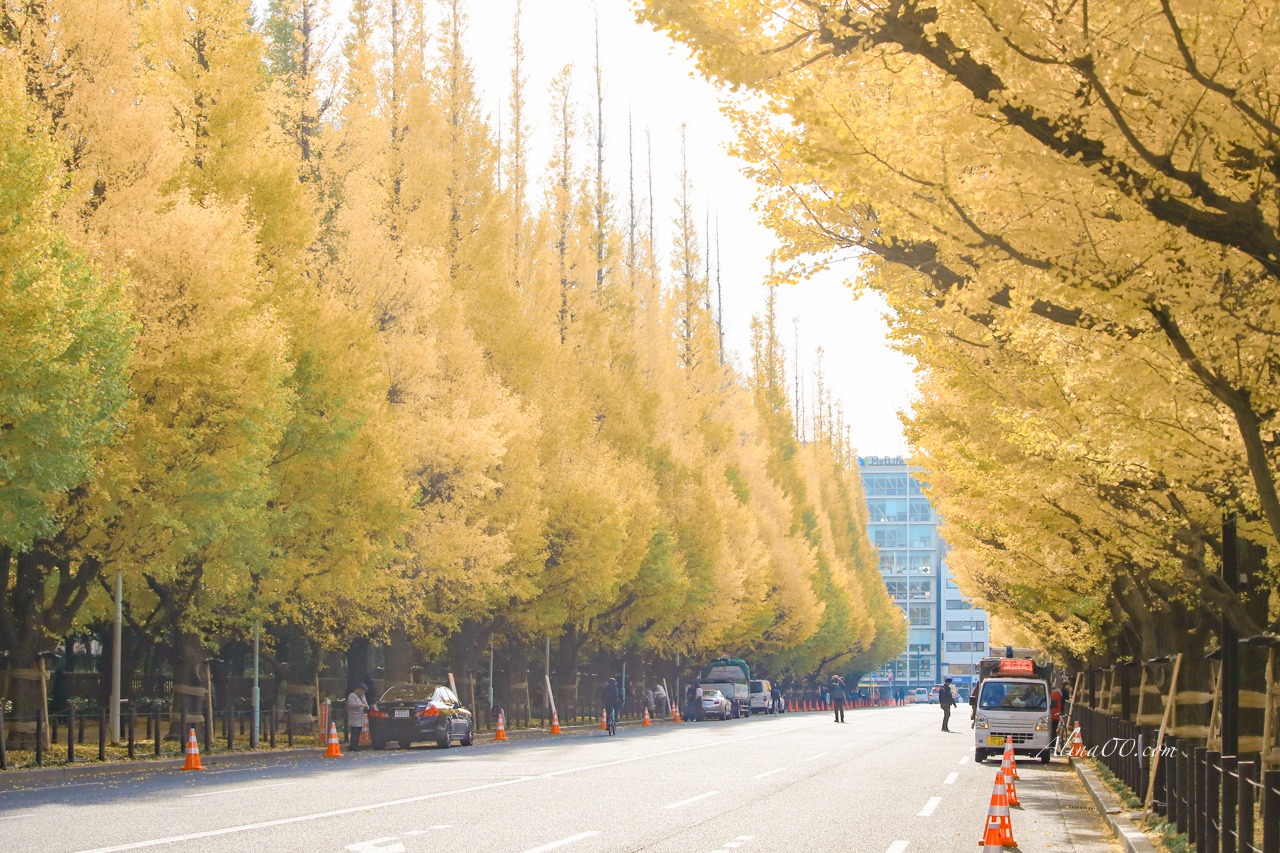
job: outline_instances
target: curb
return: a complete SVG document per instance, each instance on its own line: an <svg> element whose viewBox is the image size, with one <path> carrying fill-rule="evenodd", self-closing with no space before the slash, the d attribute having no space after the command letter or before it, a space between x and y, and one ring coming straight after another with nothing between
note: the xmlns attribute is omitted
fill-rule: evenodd
<svg viewBox="0 0 1280 853"><path fill-rule="evenodd" d="M1148 837L1131 819L1122 809L1112 793L1090 768L1080 761L1069 759L1072 767L1083 783L1091 799L1110 827L1113 833L1128 853L1156 853L1156 848Z"/></svg>
<svg viewBox="0 0 1280 853"><path fill-rule="evenodd" d="M17 789L23 786L43 782L58 781L133 773L180 769L185 765L185 757L159 759L147 759L131 761L89 762L68 766L7 770L0 774L0 792ZM202 762L208 767L223 765L237 765L264 759L280 762L310 756L324 755L321 747L296 747L292 749L245 751L202 756Z"/></svg>

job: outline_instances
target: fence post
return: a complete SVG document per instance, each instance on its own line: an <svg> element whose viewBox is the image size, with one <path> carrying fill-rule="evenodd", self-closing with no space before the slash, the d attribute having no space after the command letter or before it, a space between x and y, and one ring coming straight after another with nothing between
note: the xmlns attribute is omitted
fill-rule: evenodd
<svg viewBox="0 0 1280 853"><path fill-rule="evenodd" d="M36 741L35 745L36 759L36 763L38 767L43 766L44 749L43 751L44 730L43 727L42 714L37 713L35 721L36 733Z"/></svg>
<svg viewBox="0 0 1280 853"><path fill-rule="evenodd" d="M214 724L211 707L206 703L205 709L202 714L204 725L204 742L206 752L212 753L214 744Z"/></svg>
<svg viewBox="0 0 1280 853"><path fill-rule="evenodd" d="M1162 756L1165 771L1163 788L1165 793L1165 818L1168 823L1176 827L1178 818L1177 798L1178 794L1178 780L1177 776L1179 748L1176 736L1171 735L1166 738L1165 747L1169 754Z"/></svg>
<svg viewBox="0 0 1280 853"><path fill-rule="evenodd" d="M1221 816L1219 796L1222 782L1221 769L1221 754L1210 749L1206 754L1204 825L1204 848L1209 853L1220 853L1220 826Z"/></svg>
<svg viewBox="0 0 1280 853"><path fill-rule="evenodd" d="M1221 822L1220 842L1222 853L1238 853L1236 832L1237 824L1236 815L1238 796L1238 785L1235 780L1237 773L1237 757L1233 755L1222 755Z"/></svg>
<svg viewBox="0 0 1280 853"><path fill-rule="evenodd" d="M153 706L152 711L152 729L154 733L153 746L153 754L158 758L161 754L162 739L161 732L161 718L160 711L158 706Z"/></svg>
<svg viewBox="0 0 1280 853"><path fill-rule="evenodd" d="M1269 770L1262 774L1263 788L1262 814L1263 828L1262 853L1280 853L1280 770Z"/></svg>
<svg viewBox="0 0 1280 853"><path fill-rule="evenodd" d="M75 707L68 704L67 748L67 763L71 764L75 762L75 735L76 731L75 724Z"/></svg>
<svg viewBox="0 0 1280 853"><path fill-rule="evenodd" d="M225 718L226 720L225 729L228 751L234 751L234 712L232 708L228 707Z"/></svg>
<svg viewBox="0 0 1280 853"><path fill-rule="evenodd" d="M294 745L293 739L292 712L291 707L286 707L286 724L287 744L291 749Z"/></svg>
<svg viewBox="0 0 1280 853"><path fill-rule="evenodd" d="M4 724L4 709L0 706L0 770L7 770L7 748L5 742L5 736L6 732Z"/></svg>
<svg viewBox="0 0 1280 853"><path fill-rule="evenodd" d="M1193 799L1193 804L1191 810L1191 831L1188 838L1193 842L1196 850L1204 852L1205 831L1205 815L1206 785L1205 762L1206 747L1196 746L1193 752L1193 772L1194 784L1191 792Z"/></svg>
<svg viewBox="0 0 1280 853"><path fill-rule="evenodd" d="M1254 798L1252 782L1253 773L1256 763L1251 761L1238 761L1237 765L1238 779L1238 807L1237 830L1239 840L1238 847L1241 853L1247 853L1254 840Z"/></svg>
<svg viewBox="0 0 1280 853"><path fill-rule="evenodd" d="M273 750L276 746L276 737L278 710L277 706L273 704L270 717L269 736L269 745Z"/></svg>
<svg viewBox="0 0 1280 853"><path fill-rule="evenodd" d="M1186 748L1179 742L1176 758L1177 768L1177 830L1184 835L1188 834L1189 816L1189 800L1188 791L1192 783L1192 778L1189 772L1189 762Z"/></svg>
<svg viewBox="0 0 1280 853"><path fill-rule="evenodd" d="M100 708L98 720L98 761L106 761L106 743L107 713L105 708Z"/></svg>
<svg viewBox="0 0 1280 853"><path fill-rule="evenodd" d="M127 747L127 753L129 760L136 759L135 748L136 706L130 703L128 716Z"/></svg>

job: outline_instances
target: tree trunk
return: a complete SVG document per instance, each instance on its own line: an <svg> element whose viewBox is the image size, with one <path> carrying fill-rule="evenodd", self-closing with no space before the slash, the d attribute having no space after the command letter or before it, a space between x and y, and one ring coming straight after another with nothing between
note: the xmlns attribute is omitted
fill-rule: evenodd
<svg viewBox="0 0 1280 853"><path fill-rule="evenodd" d="M207 656L206 651L198 636L188 631L184 631L177 634L174 644L169 651L169 660L173 673L174 682L170 705L171 723L166 739L181 742L188 733L179 729L178 722L185 710L188 728L195 728L199 737L202 730L198 722L204 719L208 705L206 673L203 662Z"/></svg>

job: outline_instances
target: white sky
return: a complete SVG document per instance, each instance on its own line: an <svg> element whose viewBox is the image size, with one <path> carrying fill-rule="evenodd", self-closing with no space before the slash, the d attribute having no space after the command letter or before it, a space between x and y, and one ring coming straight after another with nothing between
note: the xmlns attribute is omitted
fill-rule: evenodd
<svg viewBox="0 0 1280 853"><path fill-rule="evenodd" d="M744 365L749 353L749 319L762 308L769 253L777 242L751 209L756 188L726 151L734 131L719 111L715 88L698 76L686 50L636 20L628 0L524 0L521 32L525 44L528 106L534 131L531 149L537 178L548 157L552 122L548 90L553 76L567 63L573 64L581 116L594 115L595 16L598 12L604 85L605 171L623 215L627 201L629 111L635 140L636 196L647 196L645 131L651 135L658 252L664 257L670 247L680 164L680 125L687 124L687 153L700 225L710 207L714 232L718 217L726 347ZM856 263L846 262L819 278L779 292L779 317L789 355L796 345L792 318L798 318L802 382L811 388L814 349L822 346L825 379L844 406L854 445L862 455L895 455L907 452L897 412L909 408L915 382L909 360L892 350L885 339L884 303L872 293L855 300L843 280L857 274ZM465 0L470 21L465 41L493 124L500 113L507 121L514 0ZM345 22L349 0L333 0L332 21Z"/></svg>

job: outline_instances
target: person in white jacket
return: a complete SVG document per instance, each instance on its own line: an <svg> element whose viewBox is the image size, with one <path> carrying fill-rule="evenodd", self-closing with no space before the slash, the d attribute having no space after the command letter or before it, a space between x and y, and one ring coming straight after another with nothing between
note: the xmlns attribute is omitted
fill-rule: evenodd
<svg viewBox="0 0 1280 853"><path fill-rule="evenodd" d="M368 702L366 698L366 689L364 684L358 684L347 698L346 712L349 735L349 749L353 751L358 748L360 734L365 724L368 710Z"/></svg>

